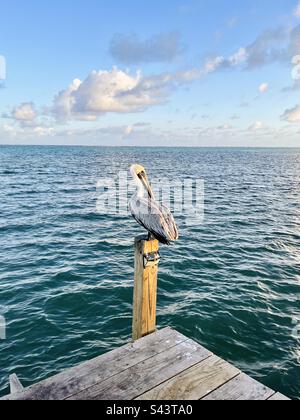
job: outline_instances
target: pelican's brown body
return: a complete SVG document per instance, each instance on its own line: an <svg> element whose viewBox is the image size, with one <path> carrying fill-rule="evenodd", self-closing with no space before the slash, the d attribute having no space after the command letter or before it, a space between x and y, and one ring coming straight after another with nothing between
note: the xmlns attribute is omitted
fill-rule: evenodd
<svg viewBox="0 0 300 420"><path fill-rule="evenodd" d="M165 206L160 204L156 201L144 167L140 165L133 165L130 170L133 178L137 186L137 191L130 201L129 205L132 215L136 221L148 231L150 235L159 241L160 243L169 245L174 241L178 240L179 236L178 229L171 211Z"/></svg>

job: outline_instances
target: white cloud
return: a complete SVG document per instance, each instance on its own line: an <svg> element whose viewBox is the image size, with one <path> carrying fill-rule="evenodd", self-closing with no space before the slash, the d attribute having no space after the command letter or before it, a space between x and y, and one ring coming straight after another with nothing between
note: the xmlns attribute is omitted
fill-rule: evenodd
<svg viewBox="0 0 300 420"><path fill-rule="evenodd" d="M221 67L225 60L226 59L222 56L216 56L216 57L209 59L206 61L203 69L203 76L204 76L216 71L217 69Z"/></svg>
<svg viewBox="0 0 300 420"><path fill-rule="evenodd" d="M34 126L33 132L36 136L40 137L53 136L55 135L55 131L54 128L51 127L37 126L35 128Z"/></svg>
<svg viewBox="0 0 300 420"><path fill-rule="evenodd" d="M21 105L16 107L12 110L10 114L6 114L2 115L3 118L7 118L14 121L12 124L6 124L2 126L3 131L9 136L11 137L30 138L51 136L55 135L55 130L49 125L50 121L46 122L42 120L37 112L33 103L22 103Z"/></svg>
<svg viewBox="0 0 300 420"><path fill-rule="evenodd" d="M219 70L234 68L239 67L247 63L248 58L248 54L246 48L241 48L227 58L221 55L209 58L205 62L201 72L198 75L202 77Z"/></svg>
<svg viewBox="0 0 300 420"><path fill-rule="evenodd" d="M247 61L248 56L247 51L245 48L240 48L237 52L230 57L229 56L229 60L228 60L231 66L237 66L243 64Z"/></svg>
<svg viewBox="0 0 300 420"><path fill-rule="evenodd" d="M124 113L139 112L145 110L147 107L163 103L166 99L173 83L183 83L187 82L187 77L186 73L179 73L175 74L167 73L143 78L140 72L132 75L115 67L110 71L94 71L83 81L76 79L64 90L60 92L55 96L52 108L52 113L58 121L76 120L82 120L93 121L107 113Z"/></svg>
<svg viewBox="0 0 300 420"><path fill-rule="evenodd" d="M248 129L248 131L254 132L259 131L265 128L264 124L260 121L257 121L251 125Z"/></svg>
<svg viewBox="0 0 300 420"><path fill-rule="evenodd" d="M290 123L296 123L300 122L300 105L296 105L294 108L288 109L285 111L281 117L281 119Z"/></svg>
<svg viewBox="0 0 300 420"><path fill-rule="evenodd" d="M33 103L24 103L19 106L13 109L11 113L11 118L15 119L16 121L25 122L31 122L35 120L37 116L37 112L36 111Z"/></svg>
<svg viewBox="0 0 300 420"><path fill-rule="evenodd" d="M55 96L54 101L53 112L57 120L65 120L70 118L72 114L72 110L74 103L74 99L72 94L77 91L82 82L78 79L75 79L66 89L60 92Z"/></svg>
<svg viewBox="0 0 300 420"><path fill-rule="evenodd" d="M262 83L259 87L259 92L262 93L266 93L269 89L269 84L267 83Z"/></svg>
<svg viewBox="0 0 300 420"><path fill-rule="evenodd" d="M218 64L218 60L208 62L204 73L200 69L171 73L163 73L147 77L143 77L140 70L133 74L121 70L116 67L109 71L92 71L84 80L74 79L65 89L60 91L54 98L51 106L45 108L44 119L54 118L59 123L65 123L72 120L89 121L96 121L100 117L108 113L127 113L142 112L149 107L165 103L172 90L180 85L190 83L214 70ZM42 119L35 110L34 103L24 103L12 111L10 115L2 115L4 117L13 119L22 126L39 126ZM48 126L51 122L46 120Z"/></svg>
<svg viewBox="0 0 300 420"><path fill-rule="evenodd" d="M217 71L223 68L233 67L241 63L242 59L242 53L240 49L238 52L234 54L228 59L221 55L207 58L204 63L201 69L196 68L183 72L177 73L176 78L177 81L187 82L191 82L198 79L208 76L208 75Z"/></svg>

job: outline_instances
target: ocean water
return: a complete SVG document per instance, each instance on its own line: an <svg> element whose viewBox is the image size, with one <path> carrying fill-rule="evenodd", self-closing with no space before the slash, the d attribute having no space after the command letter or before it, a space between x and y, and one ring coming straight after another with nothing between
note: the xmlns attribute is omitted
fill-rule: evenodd
<svg viewBox="0 0 300 420"><path fill-rule="evenodd" d="M0 395L8 393L8 375L16 372L25 387L62 370L122 345L130 340L133 285L133 238L143 230L132 219L121 215L101 215L96 212L96 182L103 176L115 177L120 170L127 170L132 163L138 162L144 164L152 176L174 178L201 178L205 180L205 218L203 224L190 226L182 216L177 218L181 234L180 242L171 247L163 247L159 276L158 323L160 327L169 325L199 342L263 383L293 398L300 398L300 187L300 150L270 149L138 149L0 146L0 315L6 319L6 340L0 340Z"/></svg>

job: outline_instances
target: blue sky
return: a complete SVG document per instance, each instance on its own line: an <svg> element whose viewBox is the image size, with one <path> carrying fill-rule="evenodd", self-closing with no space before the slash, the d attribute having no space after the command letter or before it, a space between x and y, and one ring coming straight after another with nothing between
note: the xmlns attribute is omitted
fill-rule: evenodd
<svg viewBox="0 0 300 420"><path fill-rule="evenodd" d="M257 1L211 0L129 1L119 0L69 0L45 2L40 0L12 0L1 4L0 54L6 60L6 77L4 81L3 58L0 62L0 143L23 144L115 145L216 146L300 146L300 3L296 0Z"/></svg>

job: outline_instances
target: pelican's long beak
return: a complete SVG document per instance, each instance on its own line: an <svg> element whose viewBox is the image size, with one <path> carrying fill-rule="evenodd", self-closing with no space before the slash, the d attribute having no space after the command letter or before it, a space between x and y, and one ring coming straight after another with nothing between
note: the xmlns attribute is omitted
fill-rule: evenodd
<svg viewBox="0 0 300 420"><path fill-rule="evenodd" d="M146 190L148 194L149 198L154 199L154 194L151 185L145 172L141 172L138 176L143 184L143 185Z"/></svg>

